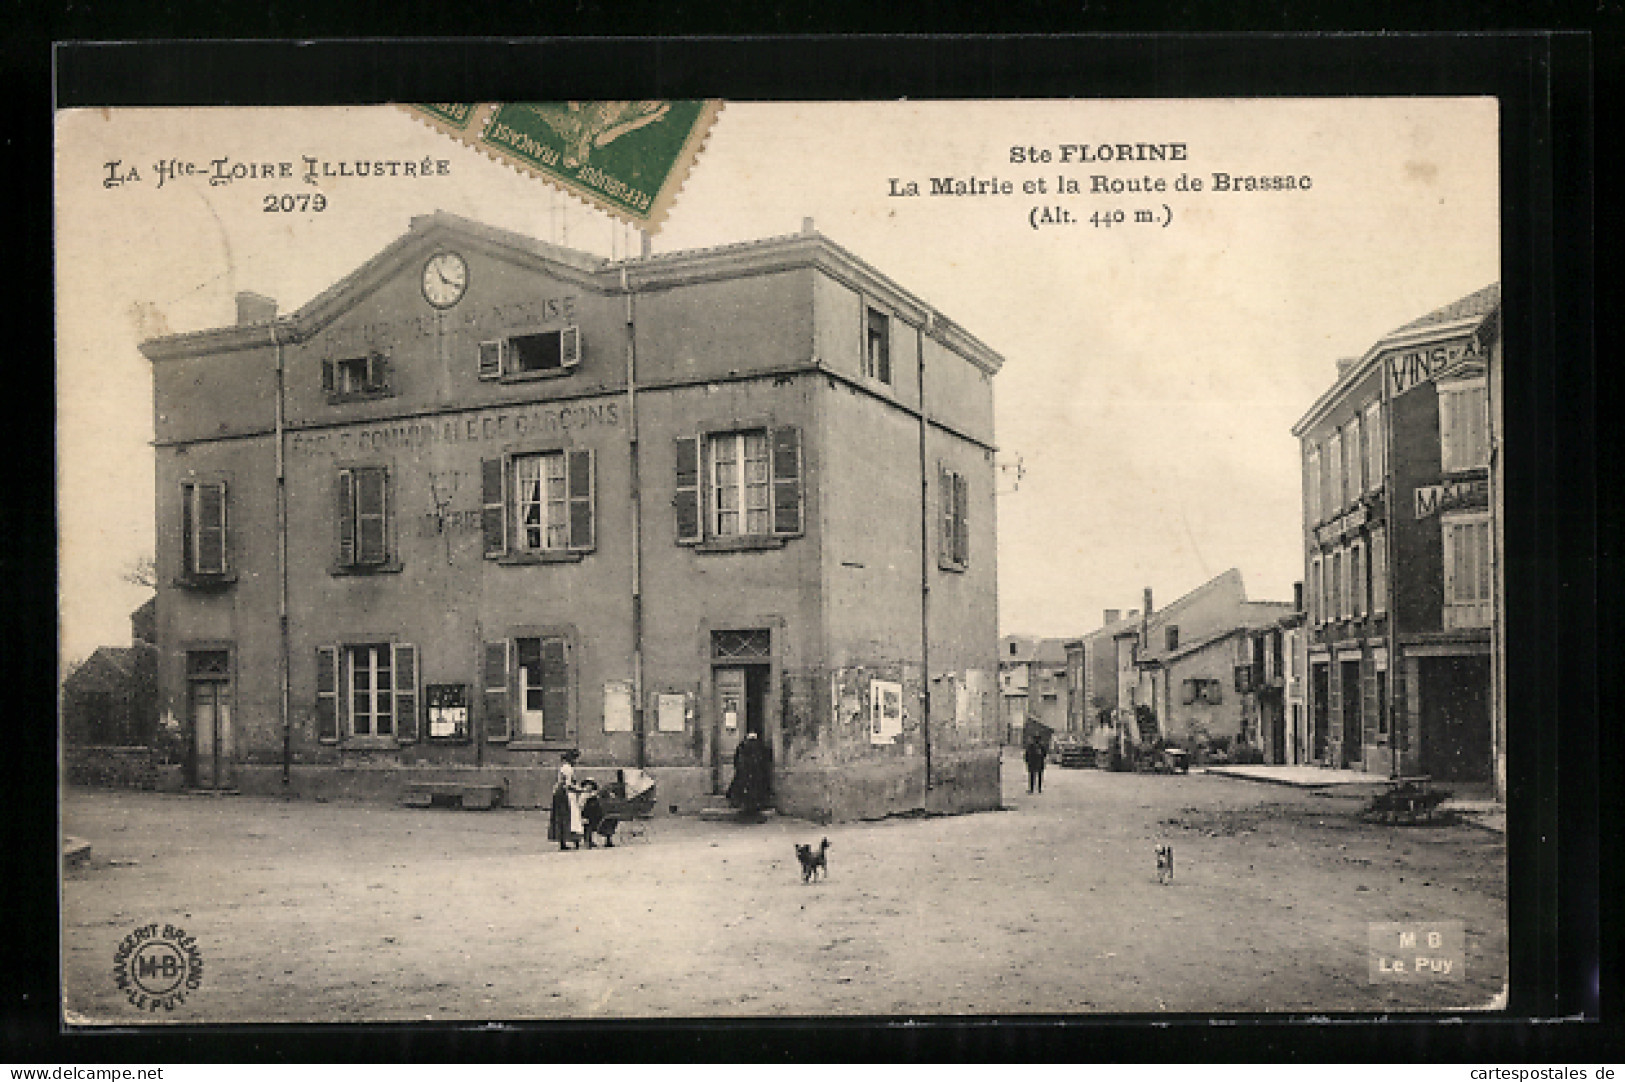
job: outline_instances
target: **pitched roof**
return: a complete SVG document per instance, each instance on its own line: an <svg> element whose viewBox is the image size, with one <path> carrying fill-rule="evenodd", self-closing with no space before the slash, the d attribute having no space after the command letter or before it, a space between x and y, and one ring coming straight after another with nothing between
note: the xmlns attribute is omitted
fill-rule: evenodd
<svg viewBox="0 0 1625 1082"><path fill-rule="evenodd" d="M1500 286L1497 282L1433 311L1390 332L1383 339L1400 336L1429 327L1456 322L1470 318L1488 315L1500 306Z"/></svg>

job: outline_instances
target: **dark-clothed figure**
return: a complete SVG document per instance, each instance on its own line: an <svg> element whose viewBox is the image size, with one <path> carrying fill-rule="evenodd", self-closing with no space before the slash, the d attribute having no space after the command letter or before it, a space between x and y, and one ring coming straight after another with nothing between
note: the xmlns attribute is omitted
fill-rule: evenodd
<svg viewBox="0 0 1625 1082"><path fill-rule="evenodd" d="M580 799L581 791L575 779L575 763L579 757L579 752L573 749L564 751L552 797L547 839L558 842L561 850L568 850L571 840L579 850L584 835Z"/></svg>
<svg viewBox="0 0 1625 1082"><path fill-rule="evenodd" d="M1029 777L1029 794L1042 793L1042 784L1046 755L1042 742L1035 740L1027 743L1025 751L1025 760Z"/></svg>
<svg viewBox="0 0 1625 1082"><path fill-rule="evenodd" d="M729 789L728 798L739 805L746 817L755 818L759 813L761 808L771 803L772 768L772 751L756 732L749 732L736 748L734 760L734 777Z"/></svg>

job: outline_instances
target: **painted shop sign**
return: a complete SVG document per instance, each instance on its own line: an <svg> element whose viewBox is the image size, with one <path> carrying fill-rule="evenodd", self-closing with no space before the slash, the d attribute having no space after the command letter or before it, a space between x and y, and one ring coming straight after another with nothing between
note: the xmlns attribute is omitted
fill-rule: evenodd
<svg viewBox="0 0 1625 1082"><path fill-rule="evenodd" d="M521 407L458 417L431 417L366 425L339 431L292 432L290 448L294 453L339 455L400 449L416 451L432 446L466 444L563 434L598 427L619 427L621 403L617 402L599 402L570 405Z"/></svg>
<svg viewBox="0 0 1625 1082"><path fill-rule="evenodd" d="M1483 508L1488 506L1488 479L1473 480L1421 486L1416 488L1414 494L1414 506L1415 518L1422 519L1438 513L1465 508Z"/></svg>
<svg viewBox="0 0 1625 1082"><path fill-rule="evenodd" d="M1343 536L1367 522L1369 517L1368 509L1362 505L1342 514L1336 519L1317 528L1316 532L1317 540L1322 544L1327 544Z"/></svg>
<svg viewBox="0 0 1625 1082"><path fill-rule="evenodd" d="M1422 384L1431 381L1443 371L1464 358L1479 356L1482 351L1478 338L1470 337L1447 343L1432 345L1390 355L1385 360L1385 369L1391 396L1397 397Z"/></svg>

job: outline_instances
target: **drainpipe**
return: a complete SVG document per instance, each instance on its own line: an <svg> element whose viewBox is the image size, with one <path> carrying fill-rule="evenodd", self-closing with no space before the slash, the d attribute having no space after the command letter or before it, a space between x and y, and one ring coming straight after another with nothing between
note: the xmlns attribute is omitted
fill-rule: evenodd
<svg viewBox="0 0 1625 1082"><path fill-rule="evenodd" d="M279 677L279 708L282 733L282 763L281 782L285 789L291 782L290 646L288 602L288 550L285 460L285 360L283 343L278 336L278 322L274 317L268 327L275 353L276 387L274 420L275 432L275 469L278 578Z"/></svg>
<svg viewBox="0 0 1625 1082"><path fill-rule="evenodd" d="M644 705L643 640L643 616L641 576L641 498L638 418L636 406L636 367L634 295L625 263L620 268L621 287L625 304L626 356L625 368L629 458L631 528L631 600L633 648L632 659L632 709L636 766L641 770L646 766L646 717ZM644 233L643 255L648 256L647 233Z"/></svg>
<svg viewBox="0 0 1625 1082"><path fill-rule="evenodd" d="M1408 714L1408 705L1416 690L1410 686L1399 650L1397 630L1397 596L1393 587L1396 570L1397 533L1394 512L1394 490L1397 473L1393 457L1395 428L1387 358L1380 359L1380 398L1382 405L1384 460L1383 494L1385 525L1385 594L1384 598L1389 679L1388 702L1379 706L1390 713L1391 767L1390 776L1396 778L1402 775L1402 757L1408 749L1410 733L1404 722ZM1396 710L1396 690L1404 688L1405 711ZM1328 683L1331 678L1332 665L1328 667Z"/></svg>
<svg viewBox="0 0 1625 1082"><path fill-rule="evenodd" d="M922 721L921 726L925 772L925 790L930 791L933 782L930 731L932 688L930 660L929 604L931 563L929 537L932 518L929 500L929 475L927 441L927 423L923 344L925 335L934 329L934 313L927 311L924 327L916 336L917 356L917 383L919 403L919 460L921 475L921 515L920 520L921 562L920 581L921 603Z"/></svg>

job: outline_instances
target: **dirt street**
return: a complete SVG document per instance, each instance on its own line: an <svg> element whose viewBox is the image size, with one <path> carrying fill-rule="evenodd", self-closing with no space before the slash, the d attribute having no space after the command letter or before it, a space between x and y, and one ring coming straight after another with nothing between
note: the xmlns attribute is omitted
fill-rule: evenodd
<svg viewBox="0 0 1625 1082"><path fill-rule="evenodd" d="M756 826L662 818L616 849L561 853L545 839L545 812L489 812L83 790L64 793L63 831L92 843L91 861L64 873L63 978L70 1020L94 1023L316 1021L992 1013L1339 1011L1439 1009L1485 1005L1501 988L1507 953L1503 838L1466 824L1387 828L1358 822L1359 798L1209 776L1141 776L1049 767L1043 796L1026 796L1024 772L1013 757L1004 763L1006 810L978 815L834 825L775 819ZM133 928L154 922L185 927L204 962L199 987L172 1011L139 1011L114 984L115 952ZM1467 930L1466 979L1425 986L1369 983L1368 921L1462 920ZM803 886L792 844L830 838L828 882ZM1158 885L1153 850L1160 839L1175 846L1176 880Z"/></svg>

